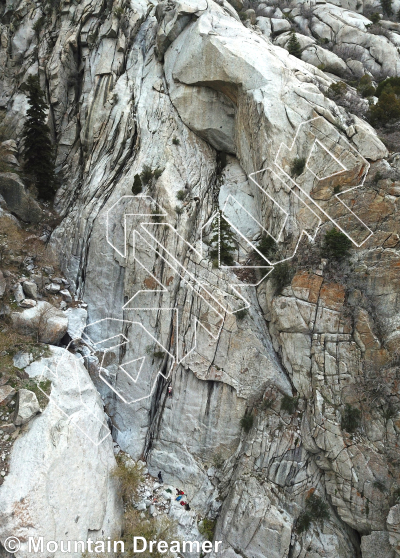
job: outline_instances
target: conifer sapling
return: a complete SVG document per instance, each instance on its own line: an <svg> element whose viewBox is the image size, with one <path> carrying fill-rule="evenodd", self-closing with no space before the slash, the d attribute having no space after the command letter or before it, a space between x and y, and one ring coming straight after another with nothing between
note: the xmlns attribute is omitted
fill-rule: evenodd
<svg viewBox="0 0 400 558"><path fill-rule="evenodd" d="M27 175L31 175L35 180L39 197L45 200L49 200L53 197L55 189L54 176L54 157L49 128L46 122L46 114L47 104L37 76L29 76L27 80L27 88L26 92L28 99L29 106L25 123L23 128L24 150L24 171Z"/></svg>

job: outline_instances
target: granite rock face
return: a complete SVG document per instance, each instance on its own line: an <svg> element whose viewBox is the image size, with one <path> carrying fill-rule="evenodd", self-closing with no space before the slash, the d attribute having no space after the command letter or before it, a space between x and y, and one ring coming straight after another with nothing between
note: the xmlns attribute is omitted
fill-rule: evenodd
<svg viewBox="0 0 400 558"><path fill-rule="evenodd" d="M184 0L150 4L142 0L112 7L84 0L78 4L62 2L60 16L49 14L46 27L32 26L42 16L39 8L21 1L12 8L19 16L18 30L3 29L6 48L2 50L4 123L18 138L27 104L21 85L28 74L38 72L51 104L51 125L57 140L57 167L62 177L55 204L63 219L50 238L67 278L88 306L57 313L58 334L41 340L57 344L68 330L75 355L54 349L66 358L53 385L52 399L43 413L32 420L13 448L13 470L0 491L2 538L26 528L9 515L13 502L23 497L33 511L32 533L43 528L44 492L52 494L61 478L66 487L75 472L78 486L67 514L65 506L66 490L60 492L62 516L52 518L52 536L57 537L60 521L82 538L90 530L110 537L121 528L117 496L108 474L113 462L110 437L84 451L86 427L98 440L106 408L115 442L135 459L144 458L152 475L162 470L166 483L184 487L192 508L216 521L216 538L223 541L223 556L298 558L372 556L377 550L399 553L398 476L399 411L397 346L400 334L399 307L399 169L373 128L362 118L334 102L326 93L342 72L353 71L355 60L363 73L395 75L400 68L395 38L369 33L364 16L353 5L317 4L310 12L291 4L287 19L278 7L265 6L242 22L234 8L249 8L240 2ZM55 471L37 493L20 475L17 465L34 444L39 444ZM218 210L234 226L236 266L225 267L212 255L214 222ZM321 252L324 234L335 224L354 241L349 260L329 261ZM298 20L302 60L287 54L291 20ZM256 247L267 234L277 239L277 247L264 260ZM286 277L261 279L280 260L291 261ZM25 463L24 478L51 465L38 459ZM342 50L325 50L318 37L342 46ZM45 361L28 366L30 376L43 372ZM325 521L309 508L313 501L323 506ZM33 317L46 303L39 301L36 307L17 315ZM349 54L352 43L364 49L352 59ZM9 52L25 71L15 73ZM89 407L82 429L78 428L80 413ZM56 402L67 415L58 417ZM312 527L302 529L307 516ZM46 366L53 370L55 355ZM84 504L91 500L91 515Z"/></svg>
<svg viewBox="0 0 400 558"><path fill-rule="evenodd" d="M14 443L10 471L0 490L0 539L3 543L11 532L22 541L21 548L15 555L20 558L33 554L27 548L28 537L44 536L44 542L52 540L65 540L65 532L70 535L70 540L86 540L90 533L93 538L113 537L120 530L121 524L122 507L111 472L115 464L112 443L100 398L82 364L65 350L53 347L51 356L31 364L26 370L30 376L51 381L52 396L43 414L27 423L25 432ZM71 551L70 556L77 557L81 554Z"/></svg>

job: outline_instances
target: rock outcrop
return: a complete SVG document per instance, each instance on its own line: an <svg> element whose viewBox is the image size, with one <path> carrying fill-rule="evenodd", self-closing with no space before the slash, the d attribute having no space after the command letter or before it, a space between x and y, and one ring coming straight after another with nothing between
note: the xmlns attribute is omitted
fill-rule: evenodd
<svg viewBox="0 0 400 558"><path fill-rule="evenodd" d="M69 540L106 539L120 532L122 510L115 479L110 475L115 465L112 443L100 397L91 382L86 370L76 358L63 349L53 347L51 356L35 362L25 369L30 377L52 381L51 397L46 408L40 416L30 421L25 431L14 443L9 473L0 489L0 539L3 543L10 533L21 540L21 549L14 554L17 558L28 556L27 542L29 537L44 537L44 541ZM80 553L71 551L70 556L78 558Z"/></svg>
<svg viewBox="0 0 400 558"><path fill-rule="evenodd" d="M103 402L117 445L134 459L145 459L151 475L162 470L166 482L184 487L192 509L216 523L215 537L223 542L223 557L349 558L399 552L399 405L397 348L399 336L399 165L369 123L329 95L341 75L395 76L400 72L396 29L377 35L356 6L325 3L307 7L258 6L254 12L242 1L165 1L154 6L142 0L104 5L84 0L80 4L62 2L59 14L23 2L5 11L3 66L4 125L18 139L27 105L22 85L29 73L38 73L52 105L49 118L57 145L57 167L61 184L54 204L63 219L49 240L72 287L63 297L85 299L85 308L70 307L65 313L38 299L36 307L11 315L17 329L36 332L44 343L66 342L69 351L53 349L53 356L27 366L29 376L44 376L53 383L50 401L44 412L29 421L13 446L10 473L0 490L0 538L44 532L51 538L85 538L90 530L101 538L120 533L120 509L110 472L114 464L111 440L104 423ZM349 257L338 263L321 254L324 234L333 227L342 230L353 243ZM216 218L230 225L235 265L223 265L221 240L214 240ZM301 60L287 53L293 22L297 24ZM46 288L48 295L63 293L62 283L50 279ZM19 291L36 299L34 286L23 283ZM262 255L262 241L273 236L273 247ZM39 329L37 317L48 310L52 314ZM48 518L46 498L57 499ZM23 459L34 447L35 459ZM369 104L358 95L357 106ZM273 266L272 278L262 279Z"/></svg>

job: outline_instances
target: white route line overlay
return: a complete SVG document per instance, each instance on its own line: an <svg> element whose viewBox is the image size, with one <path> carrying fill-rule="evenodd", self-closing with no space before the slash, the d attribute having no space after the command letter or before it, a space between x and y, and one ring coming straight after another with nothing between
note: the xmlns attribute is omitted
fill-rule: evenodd
<svg viewBox="0 0 400 558"><path fill-rule="evenodd" d="M341 195L363 186L370 167L369 163L350 143L346 138L338 133L334 126L319 116L306 121L299 125L290 148L282 142L276 155L274 163L288 181L298 188L303 195L356 246L360 247L373 235L373 231L340 199ZM281 179L270 166L249 174L248 178L281 210L285 218L278 235L274 237L265 228L235 197L229 194L222 209L222 216L236 233L246 242L267 262L267 266L249 266L241 265L229 266L221 265L220 256L220 227L221 211L216 212L200 230L200 252L188 242L168 223L161 223L160 226L167 226L174 230L175 234L197 254L203 258L203 229L218 216L218 264L220 269L268 269L267 273L256 284L228 283L235 293L244 303L247 309L251 304L235 288L240 287L258 286L278 263L290 260L296 255L299 244L304 234L310 241L314 241L322 222L317 213L291 188ZM333 196L371 233L359 244L279 165L278 159L283 147L292 152L302 127L318 120L322 121L336 133L363 162L366 168L361 183ZM278 243L289 218L288 212L255 180L256 175L269 170L316 218L317 222L313 236L305 229L301 230L293 255L273 263L259 251L255 244L244 236L234 223L229 220L225 213L228 200L232 200L256 222L263 231ZM173 360L168 372L164 375L159 369L156 375L149 394L140 398L129 401L105 378L102 372L105 355L110 351L130 341L125 337L124 342L108 348L104 351L101 363L99 377L125 404L130 404L150 397L154 391L159 374L168 380L174 367L178 365L197 347L197 325L201 326L217 341L223 327L225 317L210 306L221 317L222 323L218 330L217 336L212 335L199 320L195 318L194 336L195 340L194 347L179 361L177 348L176 358L162 345L154 337L141 322L135 322L113 318L105 318L89 324L86 328L108 319L135 324L143 328L146 332ZM339 174L348 168L314 135L315 139L307 158L305 166L319 181ZM173 265L159 254L164 260L188 286L209 305L211 304L175 268L182 268L189 277L200 289L204 289L217 305L222 307L224 312L232 315L240 309L231 312L208 291L207 287L183 266L150 232L146 226L154 226L156 223L140 223L139 225L157 244L163 248L172 259ZM166 217L168 212L150 196L141 195L135 196L126 195L117 200L106 213L106 241L123 258L127 258L127 216L148 217L150 213L124 213L123 221L124 235L124 248L122 253L112 242L109 235L110 228L109 214L122 200L135 198L143 200L151 200L160 211L152 215ZM343 169L320 178L315 174L309 164L316 143L326 151ZM145 357L141 357L117 366L135 383L139 381ZM110 434L109 429L107 434L98 441L94 440L59 407L52 398L53 403L57 406L61 413L96 445L102 443ZM176 344L178 348L178 335L179 317L177 308L167 308L152 307L148 308L135 308L135 310L155 311L168 310L176 313ZM142 361L135 380L123 367L136 361ZM163 292L167 290L134 254L135 261L145 269L156 281ZM95 343L85 334L92 347L119 337L118 335ZM130 309L126 306L140 293L155 292L147 290L139 290L128 302L123 305L122 309ZM134 231L134 240L141 238L153 249L147 241L138 231ZM82 404L92 416L91 410L84 404L81 396ZM39 387L45 396L49 396ZM77 359L83 361L85 357ZM55 375L57 375L58 361ZM53 376L52 371L47 368Z"/></svg>

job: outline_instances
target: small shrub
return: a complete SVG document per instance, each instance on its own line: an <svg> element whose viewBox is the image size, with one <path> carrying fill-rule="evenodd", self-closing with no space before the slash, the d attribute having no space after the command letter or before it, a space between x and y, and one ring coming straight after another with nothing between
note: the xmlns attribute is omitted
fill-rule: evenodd
<svg viewBox="0 0 400 558"><path fill-rule="evenodd" d="M163 218L163 215L160 215L158 210L153 210L151 214L152 216L153 221L156 223L161 223Z"/></svg>
<svg viewBox="0 0 400 558"><path fill-rule="evenodd" d="M301 46L294 31L292 29L290 38L287 44L287 49L289 53L290 54L300 59L301 57L302 51Z"/></svg>
<svg viewBox="0 0 400 558"><path fill-rule="evenodd" d="M271 259L277 253L278 249L276 241L270 235L264 234L261 239L257 247L259 251L262 254L268 259Z"/></svg>
<svg viewBox="0 0 400 558"><path fill-rule="evenodd" d="M390 86L393 91L396 95L400 95L400 77L392 77L384 80L379 84L376 90L376 95L379 99L380 96L387 87Z"/></svg>
<svg viewBox="0 0 400 558"><path fill-rule="evenodd" d="M386 492L386 488L385 484L381 481L379 480L375 480L373 483L374 488L378 489L380 492L384 493Z"/></svg>
<svg viewBox="0 0 400 558"><path fill-rule="evenodd" d="M179 201L183 201L185 199L186 195L186 194L185 190L179 190L177 193L177 198Z"/></svg>
<svg viewBox="0 0 400 558"><path fill-rule="evenodd" d="M177 523L169 517L165 515L142 519L139 511L131 508L124 513L124 529L122 539L125 544L125 553L119 556L136 556L137 554L133 552L133 536L143 536L147 541L152 540L161 540L166 541L169 545L173 541L181 540L177 534ZM152 558L172 558L174 553L160 553L157 548L151 554Z"/></svg>
<svg viewBox="0 0 400 558"><path fill-rule="evenodd" d="M365 74L359 81L357 88L358 91L364 98L369 97L375 95L375 89L372 85L372 77L367 74Z"/></svg>
<svg viewBox="0 0 400 558"><path fill-rule="evenodd" d="M291 176L294 177L300 176L304 171L306 163L306 159L304 158L295 158L292 163L290 168L291 172Z"/></svg>
<svg viewBox="0 0 400 558"><path fill-rule="evenodd" d="M212 520L207 518L204 518L198 527L199 531L206 539L207 540L212 542L214 537L216 525L216 520Z"/></svg>
<svg viewBox="0 0 400 558"><path fill-rule="evenodd" d="M373 180L374 184L376 184L385 177L383 175L380 171L377 171L374 176Z"/></svg>
<svg viewBox="0 0 400 558"><path fill-rule="evenodd" d="M240 19L242 20L240 21L246 21L248 18L248 14L244 11L246 10L241 10L238 14Z"/></svg>
<svg viewBox="0 0 400 558"><path fill-rule="evenodd" d="M381 18L379 13L377 12L371 13L368 17L372 23L373 24L377 24L379 23Z"/></svg>
<svg viewBox="0 0 400 558"><path fill-rule="evenodd" d="M335 185L333 190L334 194L338 194L340 191L340 185Z"/></svg>
<svg viewBox="0 0 400 558"><path fill-rule="evenodd" d="M339 82L333 83L331 84L328 89L328 97L334 100L340 99L341 98L345 95L347 91L347 87L345 83L341 81L337 81Z"/></svg>
<svg viewBox="0 0 400 558"><path fill-rule="evenodd" d="M246 317L248 313L248 309L247 308L243 308L235 313L235 315L238 320L242 320Z"/></svg>
<svg viewBox="0 0 400 558"><path fill-rule="evenodd" d="M281 410L287 412L287 413L292 415L297 410L298 404L298 397L292 397L285 394L282 399L281 402Z"/></svg>
<svg viewBox="0 0 400 558"><path fill-rule="evenodd" d="M154 175L153 171L152 170L148 165L144 165L142 172L140 173L140 177L143 185L146 185L150 183Z"/></svg>
<svg viewBox="0 0 400 558"><path fill-rule="evenodd" d="M322 255L330 259L341 260L349 255L352 244L351 240L342 232L333 228L326 233L322 250Z"/></svg>
<svg viewBox="0 0 400 558"><path fill-rule="evenodd" d="M140 484L144 479L142 469L138 463L131 462L122 456L118 455L116 457L117 464L112 474L114 478L118 479L120 486L120 492L124 502L127 503L132 503L132 500L136 498L138 489Z"/></svg>
<svg viewBox="0 0 400 558"><path fill-rule="evenodd" d="M246 412L240 421L240 425L242 428L246 433L250 432L254 422L254 418L252 414Z"/></svg>
<svg viewBox="0 0 400 558"><path fill-rule="evenodd" d="M263 400L261 404L261 409L262 411L266 411L271 408L274 402L274 399L272 398L267 398Z"/></svg>
<svg viewBox="0 0 400 558"><path fill-rule="evenodd" d="M369 114L369 119L372 125L377 126L384 125L392 121L394 121L400 118L400 100L395 91L391 85L386 85L382 92L380 93L378 102L370 107ZM395 90L398 90L397 86Z"/></svg>
<svg viewBox="0 0 400 558"><path fill-rule="evenodd" d="M274 268L272 272L269 276L272 280L275 290L275 294L280 295L286 286L290 285L292 277L292 271L290 266L288 262L282 262L277 264Z"/></svg>
<svg viewBox="0 0 400 558"><path fill-rule="evenodd" d="M137 174L134 176L134 180L132 188L132 192L135 196L136 195L141 193L143 189L142 186L142 182L139 174Z"/></svg>
<svg viewBox="0 0 400 558"><path fill-rule="evenodd" d="M180 145L180 141L179 138L175 137L174 137L172 141L173 144L176 145Z"/></svg>
<svg viewBox="0 0 400 558"><path fill-rule="evenodd" d="M149 184L153 181L153 178L157 180L161 175L163 171L162 169L157 168L153 171L150 166L144 164L142 172L140 174L140 178L143 186L145 186Z"/></svg>
<svg viewBox="0 0 400 558"><path fill-rule="evenodd" d="M163 351L156 349L150 345L148 345L145 350L146 354L154 358L158 358L159 359L163 358L165 353Z"/></svg>
<svg viewBox="0 0 400 558"><path fill-rule="evenodd" d="M113 14L119 19L123 16L124 12L124 9L121 7L117 7L113 9Z"/></svg>
<svg viewBox="0 0 400 558"><path fill-rule="evenodd" d="M361 411L358 409L353 407L346 403L345 409L342 415L341 424L341 428L349 433L354 433L356 429L360 427L361 423Z"/></svg>
<svg viewBox="0 0 400 558"><path fill-rule="evenodd" d="M305 511L301 512L297 520L296 525L296 531L300 534L307 531L310 528L312 521L311 517L309 513Z"/></svg>
<svg viewBox="0 0 400 558"><path fill-rule="evenodd" d="M296 528L297 532L300 533L307 531L311 527L312 522L316 522L322 525L324 521L329 519L330 515L329 511L329 507L327 503L323 501L321 497L317 496L313 491L307 498L305 504L305 511L301 513L297 521Z"/></svg>

